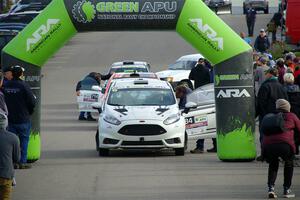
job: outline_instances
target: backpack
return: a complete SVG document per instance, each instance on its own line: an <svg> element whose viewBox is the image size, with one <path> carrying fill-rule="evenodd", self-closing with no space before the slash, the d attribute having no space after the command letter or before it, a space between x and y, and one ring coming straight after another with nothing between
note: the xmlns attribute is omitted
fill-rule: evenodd
<svg viewBox="0 0 300 200"><path fill-rule="evenodd" d="M281 113L275 113L277 114L271 113L266 115L263 119L261 123L261 130L264 135L268 136L273 135L280 134L286 131L285 127L284 126L285 121L285 117L284 113L280 112Z"/></svg>

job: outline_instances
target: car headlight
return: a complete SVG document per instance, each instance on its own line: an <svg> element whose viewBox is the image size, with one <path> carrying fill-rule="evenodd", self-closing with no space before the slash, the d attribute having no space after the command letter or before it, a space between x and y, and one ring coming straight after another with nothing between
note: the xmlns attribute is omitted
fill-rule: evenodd
<svg viewBox="0 0 300 200"><path fill-rule="evenodd" d="M103 119L108 123L115 125L120 125L121 123L121 121L120 121L115 117L111 115L105 115Z"/></svg>
<svg viewBox="0 0 300 200"><path fill-rule="evenodd" d="M164 121L163 123L166 125L169 125L175 123L180 120L180 116L181 117L179 113L175 114L174 114L170 116L165 120Z"/></svg>
<svg viewBox="0 0 300 200"><path fill-rule="evenodd" d="M173 82L173 77L167 77L166 81L167 79L167 82Z"/></svg>

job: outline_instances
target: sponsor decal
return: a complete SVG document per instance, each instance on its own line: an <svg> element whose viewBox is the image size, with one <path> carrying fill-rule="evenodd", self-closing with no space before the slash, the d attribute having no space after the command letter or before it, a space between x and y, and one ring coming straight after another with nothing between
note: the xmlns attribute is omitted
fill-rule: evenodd
<svg viewBox="0 0 300 200"><path fill-rule="evenodd" d="M87 0L77 1L72 8L72 13L73 17L77 22L82 23L90 23L96 20L146 20L173 19L177 16L173 13L177 11L177 1L147 1L142 3L137 1L128 1L113 2L115 1L107 2L102 1L94 3Z"/></svg>
<svg viewBox="0 0 300 200"><path fill-rule="evenodd" d="M215 50L218 51L222 51L224 48L224 40L222 37L218 37L217 32L207 24L205 24L201 18L196 18L198 19L190 19L188 25L192 30L196 33L208 44Z"/></svg>
<svg viewBox="0 0 300 200"><path fill-rule="evenodd" d="M186 128L188 129L200 127L207 127L208 125L208 120L207 116L196 116L194 117L189 117L185 118L186 124Z"/></svg>
<svg viewBox="0 0 300 200"><path fill-rule="evenodd" d="M217 93L217 98L247 98L251 97L251 96L247 90L245 89L239 90L241 89L227 89L223 90L220 90L218 94Z"/></svg>
<svg viewBox="0 0 300 200"><path fill-rule="evenodd" d="M54 34L61 26L60 19L48 19L46 23L46 24L41 25L32 35L32 37L27 39L26 44L27 42L27 46L26 48L27 52L31 52L32 53L36 51L42 46L44 42L50 38L52 34Z"/></svg>
<svg viewBox="0 0 300 200"><path fill-rule="evenodd" d="M222 81L234 81L245 80L249 80L253 79L253 75L251 74L229 74L227 75L215 75L215 82L217 86L221 84L219 83Z"/></svg>

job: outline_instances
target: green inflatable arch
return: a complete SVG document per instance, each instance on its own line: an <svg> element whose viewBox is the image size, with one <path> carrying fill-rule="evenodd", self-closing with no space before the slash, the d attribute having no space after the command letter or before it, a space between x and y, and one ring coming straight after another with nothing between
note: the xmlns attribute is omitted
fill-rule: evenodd
<svg viewBox="0 0 300 200"><path fill-rule="evenodd" d="M26 80L31 86L39 101L41 96L40 89L40 76L41 68L50 57L71 38L78 32L89 31L111 31L150 30L175 30L209 60L215 65L215 88L217 119L217 131L218 157L222 160L253 160L256 155L254 131L255 127L254 118L254 99L252 57L252 49L229 27L218 17L200 0L110 0L53 0L50 5L30 23L27 27L4 48L2 54L2 64L3 68L14 65L20 65L26 68ZM28 160L37 160L40 156L40 103L32 119L33 126L29 145Z"/></svg>

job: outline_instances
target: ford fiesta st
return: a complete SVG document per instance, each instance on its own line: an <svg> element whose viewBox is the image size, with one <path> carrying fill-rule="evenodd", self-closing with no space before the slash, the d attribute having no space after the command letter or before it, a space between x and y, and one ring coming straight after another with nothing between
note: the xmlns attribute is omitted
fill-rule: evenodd
<svg viewBox="0 0 300 200"><path fill-rule="evenodd" d="M172 87L168 82L155 79L130 78L115 80L110 87L108 95L103 104L94 104L94 108L98 109L100 114L99 118L98 133L96 136L96 143L99 156L108 156L110 149L174 149L176 155L184 155L186 142L185 127L185 119L181 116Z"/></svg>

